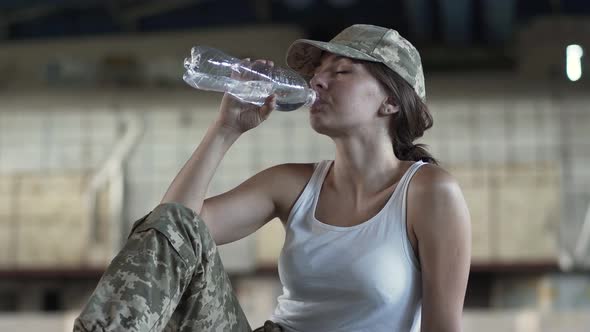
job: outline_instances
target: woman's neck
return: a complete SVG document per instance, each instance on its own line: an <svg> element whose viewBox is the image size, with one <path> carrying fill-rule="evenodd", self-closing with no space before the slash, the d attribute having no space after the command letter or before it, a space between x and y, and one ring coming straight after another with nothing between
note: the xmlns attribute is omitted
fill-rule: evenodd
<svg viewBox="0 0 590 332"><path fill-rule="evenodd" d="M402 162L396 158L390 141L380 140L366 144L364 144L358 140L339 140L334 142L336 143L336 154L333 168L329 174L327 179L334 187L353 192L360 195L382 191L395 183Z"/></svg>

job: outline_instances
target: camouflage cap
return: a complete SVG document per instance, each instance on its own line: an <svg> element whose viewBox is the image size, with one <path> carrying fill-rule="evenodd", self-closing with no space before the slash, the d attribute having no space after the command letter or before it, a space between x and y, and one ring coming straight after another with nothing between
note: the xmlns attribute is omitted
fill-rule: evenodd
<svg viewBox="0 0 590 332"><path fill-rule="evenodd" d="M419 97L425 100L426 95L424 78L420 55L415 47L395 30L372 25L356 24L345 29L328 42L324 42L305 39L296 40L288 49L286 59L288 66L307 77L311 77L323 51L355 59L382 63L405 79L414 89Z"/></svg>

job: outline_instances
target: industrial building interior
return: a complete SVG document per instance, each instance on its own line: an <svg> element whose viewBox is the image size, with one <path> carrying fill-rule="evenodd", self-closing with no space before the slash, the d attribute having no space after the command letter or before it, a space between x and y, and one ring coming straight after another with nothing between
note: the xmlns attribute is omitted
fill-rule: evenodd
<svg viewBox="0 0 590 332"><path fill-rule="evenodd" d="M294 39L305 38L327 41L349 24L368 23L395 29L415 44L421 54L426 78L427 100L435 125L420 139L460 183L470 210L472 227L472 259L463 317L464 331L551 332L590 332L590 167L590 92L589 88L590 0L219 0L120 1L0 0L0 331L72 331L72 325L111 259L125 243L133 222L152 210L160 201L171 181L198 145L217 112L222 94L195 90L182 81L183 61L194 45L209 45L238 57L269 59L284 67L286 50ZM248 133L228 152L211 184L209 195L224 193L266 167L287 162L307 163L334 158L333 143L310 128L306 109L290 112L275 112L261 128ZM223 262L251 326L260 326L272 312L282 291L276 268L285 234L281 221L274 220L249 237L220 247Z"/></svg>

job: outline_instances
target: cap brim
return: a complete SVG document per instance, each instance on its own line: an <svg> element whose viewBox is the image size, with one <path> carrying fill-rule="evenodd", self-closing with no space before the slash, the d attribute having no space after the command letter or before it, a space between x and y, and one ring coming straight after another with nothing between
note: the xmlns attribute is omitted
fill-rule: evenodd
<svg viewBox="0 0 590 332"><path fill-rule="evenodd" d="M362 60L376 62L380 62L380 60L348 46L329 42L324 42L305 39L300 39L293 42L287 51L286 62L289 67L306 77L311 77L315 68L318 64L323 51L326 51L338 55L359 60Z"/></svg>

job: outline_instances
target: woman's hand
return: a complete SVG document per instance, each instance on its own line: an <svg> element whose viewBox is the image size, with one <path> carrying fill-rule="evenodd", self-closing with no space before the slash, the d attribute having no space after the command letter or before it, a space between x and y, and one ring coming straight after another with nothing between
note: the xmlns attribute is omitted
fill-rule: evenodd
<svg viewBox="0 0 590 332"><path fill-rule="evenodd" d="M236 132L237 134L241 134L260 125L264 121L265 121L276 106L276 95L269 95L262 106L257 106L253 104L243 102L226 92L222 98L218 121L219 125ZM264 60L257 60L251 63L249 59L243 59L247 64L254 69L261 68L270 68L274 65L272 61ZM249 80L249 74L241 74L234 72L232 78L243 80Z"/></svg>

